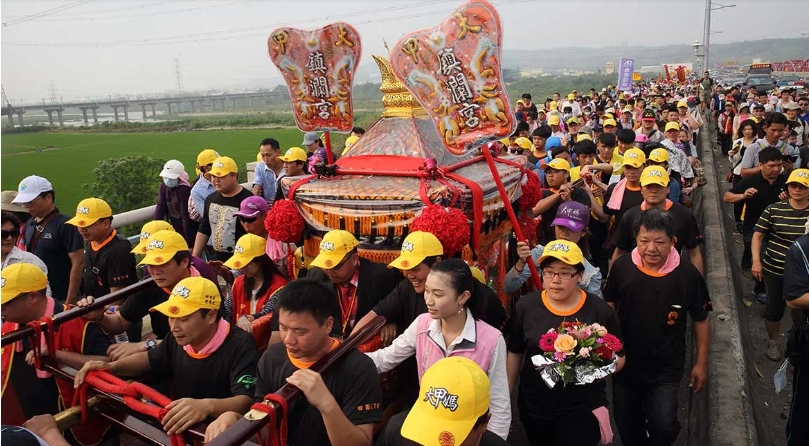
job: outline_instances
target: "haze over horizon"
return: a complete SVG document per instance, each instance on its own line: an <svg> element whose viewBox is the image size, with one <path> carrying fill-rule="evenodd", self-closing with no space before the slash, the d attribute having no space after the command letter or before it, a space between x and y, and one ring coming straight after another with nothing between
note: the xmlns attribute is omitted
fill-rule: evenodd
<svg viewBox="0 0 809 446"><path fill-rule="evenodd" d="M272 29L285 25L310 30L341 19L358 28L364 45L360 71L375 67L370 54L386 54L383 39L391 45L408 31L434 26L461 4L463 0L350 0L346 1L324 0L208 0L96 1L2 0L1 73L3 86L11 101L37 102L51 95L51 81L58 98L72 99L120 94L157 93L176 89L175 58L180 60L184 91L224 88L249 81L265 81L269 88L282 80L267 55L266 39ZM573 0L562 3L549 0L494 0L504 27L504 49L523 50L578 47L690 45L702 37L705 0L689 0L675 3L657 0L629 0L619 1ZM724 1L737 6L712 12L712 27L711 44L770 38L801 37L809 28L800 14L782 14L799 6L800 2L789 0L756 1L752 0ZM760 18L774 15L777 25L753 26Z"/></svg>

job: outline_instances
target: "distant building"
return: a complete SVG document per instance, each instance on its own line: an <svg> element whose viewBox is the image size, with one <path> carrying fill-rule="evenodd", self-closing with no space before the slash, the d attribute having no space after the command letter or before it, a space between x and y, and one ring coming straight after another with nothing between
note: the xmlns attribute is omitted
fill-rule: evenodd
<svg viewBox="0 0 809 446"><path fill-rule="evenodd" d="M610 74L614 74L615 70L615 63L613 62L607 62L606 65L605 70L605 74L609 75Z"/></svg>

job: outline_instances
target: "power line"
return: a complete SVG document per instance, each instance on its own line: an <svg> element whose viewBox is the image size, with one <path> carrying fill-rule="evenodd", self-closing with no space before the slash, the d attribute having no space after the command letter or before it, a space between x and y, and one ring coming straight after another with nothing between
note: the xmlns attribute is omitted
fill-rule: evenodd
<svg viewBox="0 0 809 446"><path fill-rule="evenodd" d="M76 7L95 0L81 0L69 4L56 7L37 13L28 15L2 23L2 27L6 27L34 20L72 8Z"/></svg>
<svg viewBox="0 0 809 446"><path fill-rule="evenodd" d="M270 0L248 0L244 1L238 1L220 5L204 6L192 6L185 8L178 9L125 14L123 15L101 16L67 17L59 17L46 19L43 21L56 22L92 21L124 19L129 19L146 17L161 16L172 14L197 12L243 5L260 2L268 1ZM168 3L178 3L176 2L165 2Z"/></svg>
<svg viewBox="0 0 809 446"><path fill-rule="evenodd" d="M278 23L206 32L153 38L112 41L79 42L45 43L32 42L28 43L16 42L2 42L2 45L38 47L96 47L130 45L181 43L194 42L214 39L229 40L235 37L242 38L251 37L259 35L263 36L272 28L289 25L289 23ZM316 18L296 21L295 24L319 22L328 20L332 21L347 18L355 18L359 16L374 15L380 12L389 12L443 3L456 3L456 0L434 0L413 4L396 6L376 9L371 11L360 11ZM384 18L377 18L360 22L352 21L352 23L375 23L447 13L443 10L424 13L416 13L404 16L400 15ZM503 4L512 4L530 2L539 0L513 0L499 3ZM228 36L229 34L259 31L263 32L239 36Z"/></svg>

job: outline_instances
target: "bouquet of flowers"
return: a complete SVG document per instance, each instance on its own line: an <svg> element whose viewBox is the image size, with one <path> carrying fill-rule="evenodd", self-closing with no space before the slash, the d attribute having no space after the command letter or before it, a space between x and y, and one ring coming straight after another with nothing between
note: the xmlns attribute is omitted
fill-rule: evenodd
<svg viewBox="0 0 809 446"><path fill-rule="evenodd" d="M623 348L621 341L615 336L609 333L605 327L597 323L587 324L575 320L575 322L565 322L556 329L551 329L540 337L539 346L543 353L531 358L534 365L539 370L544 381L551 389L560 382L564 385L572 384L579 385L589 384L597 380L605 378L615 372L617 355Z"/></svg>

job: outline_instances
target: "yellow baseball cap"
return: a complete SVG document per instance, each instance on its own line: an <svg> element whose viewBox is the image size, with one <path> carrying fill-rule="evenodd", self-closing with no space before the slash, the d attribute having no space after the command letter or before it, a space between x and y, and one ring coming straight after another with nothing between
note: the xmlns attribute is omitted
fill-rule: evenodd
<svg viewBox="0 0 809 446"><path fill-rule="evenodd" d="M146 246L145 258L138 264L143 265L163 265L173 258L175 254L181 251L188 251L189 248L183 236L172 230L163 230L152 234L145 242Z"/></svg>
<svg viewBox="0 0 809 446"><path fill-rule="evenodd" d="M573 93L569 93L571 94L568 94L567 99L571 101L575 99L575 95Z"/></svg>
<svg viewBox="0 0 809 446"><path fill-rule="evenodd" d="M239 269L244 267L255 258L265 254L266 243L266 239L254 234L244 234L237 242L234 248L234 253L232 257L222 264L231 269Z"/></svg>
<svg viewBox="0 0 809 446"><path fill-rule="evenodd" d="M543 164L540 166L542 170L552 169L557 170L563 170L569 172L571 167L569 163L565 159L559 158L553 158L549 163Z"/></svg>
<svg viewBox="0 0 809 446"><path fill-rule="evenodd" d="M478 280L481 284L486 285L487 285L485 276L482 270L479 268L475 266L470 266L470 269L474 278Z"/></svg>
<svg viewBox="0 0 809 446"><path fill-rule="evenodd" d="M614 116L613 113L607 112L603 115L603 119L608 120L612 119L613 120L614 120ZM609 110L613 110L611 107Z"/></svg>
<svg viewBox="0 0 809 446"><path fill-rule="evenodd" d="M559 125L561 121L559 116L555 114L552 114L548 119L548 125Z"/></svg>
<svg viewBox="0 0 809 446"><path fill-rule="evenodd" d="M573 116L572 116L566 120L566 123L569 124L576 124L576 125L580 124L580 123L577 117Z"/></svg>
<svg viewBox="0 0 809 446"><path fill-rule="evenodd" d="M261 152L258 152L256 162L263 162L262 155L261 157Z"/></svg>
<svg viewBox="0 0 809 446"><path fill-rule="evenodd" d="M83 228L91 225L102 218L112 217L112 211L109 205L104 200L97 198L88 198L79 202L75 216L66 222L68 224Z"/></svg>
<svg viewBox="0 0 809 446"><path fill-rule="evenodd" d="M3 269L0 275L0 302L4 305L22 294L37 291L45 290L48 286L48 280L46 275L40 268L33 264L29 263L16 263L10 265Z"/></svg>
<svg viewBox="0 0 809 446"><path fill-rule="evenodd" d="M636 168L640 168L646 161L645 153L641 150L636 148L632 148L624 152L622 166L630 166Z"/></svg>
<svg viewBox="0 0 809 446"><path fill-rule="evenodd" d="M174 228L167 222L163 220L153 220L143 225L141 230L139 243L131 250L131 253L136 254L145 254L147 251L147 239L154 233L165 230L170 231L174 231Z"/></svg>
<svg viewBox="0 0 809 446"><path fill-rule="evenodd" d="M648 160L660 163L669 161L669 155L668 150L662 148L658 148L651 151Z"/></svg>
<svg viewBox="0 0 809 446"><path fill-rule="evenodd" d="M556 101L551 101L549 105L549 109L552 110L556 110L558 107L558 105Z"/></svg>
<svg viewBox="0 0 809 446"><path fill-rule="evenodd" d="M677 106L679 108L681 107L688 108L688 104L687 101L683 100L679 100L681 101L678 101Z"/></svg>
<svg viewBox="0 0 809 446"><path fill-rule="evenodd" d="M797 183L806 187L809 187L809 169L797 169L793 170L791 174L790 174L786 183L788 184L793 183Z"/></svg>
<svg viewBox="0 0 809 446"><path fill-rule="evenodd" d="M325 234L320 244L320 252L309 265L325 269L330 269L339 264L347 254L356 248L359 244L356 238L349 232L342 230L332 230Z"/></svg>
<svg viewBox="0 0 809 446"><path fill-rule="evenodd" d="M603 122L603 127L610 126L616 127L617 126L617 122L612 118L608 118Z"/></svg>
<svg viewBox="0 0 809 446"><path fill-rule="evenodd" d="M197 159L197 165L201 166L205 166L213 163L216 159L220 157L217 151L213 149L205 149L198 154Z"/></svg>
<svg viewBox="0 0 809 446"><path fill-rule="evenodd" d="M531 142L528 138L524 137L519 137L515 139L514 143L518 145L521 148L526 150L531 148L532 147L532 143Z"/></svg>
<svg viewBox="0 0 809 446"><path fill-rule="evenodd" d="M400 270L409 270L419 265L426 257L443 255L444 251L441 243L435 235L431 233L422 231L416 231L409 234L404 240L402 244L401 254L387 266L390 268L396 268Z"/></svg>
<svg viewBox="0 0 809 446"><path fill-rule="evenodd" d="M575 141L578 142L587 140L592 141L592 137L589 134L585 133L579 133L576 137Z"/></svg>
<svg viewBox="0 0 809 446"><path fill-rule="evenodd" d="M401 436L422 445L459 445L466 439L478 419L490 409L490 382L486 373L473 361L465 357L454 356L440 359L427 369L421 379L419 397L407 416L401 428Z"/></svg>
<svg viewBox="0 0 809 446"><path fill-rule="evenodd" d="M347 138L345 142L345 146L348 147L352 146L355 143L360 139L359 136L353 135Z"/></svg>
<svg viewBox="0 0 809 446"><path fill-rule="evenodd" d="M203 277L189 277L182 280L174 287L166 301L151 308L150 311L156 311L161 313L170 318L182 318L202 309L219 310L221 303L221 295L218 286L213 282Z"/></svg>
<svg viewBox="0 0 809 446"><path fill-rule="evenodd" d="M214 160L212 168L210 174L217 177L222 177L230 173L238 173L238 167L233 159L229 157L219 157Z"/></svg>
<svg viewBox="0 0 809 446"><path fill-rule="evenodd" d="M665 130L663 131L667 132L671 130L675 130L679 131L680 130L680 126L679 123L675 122L668 122L665 127Z"/></svg>
<svg viewBox="0 0 809 446"><path fill-rule="evenodd" d="M287 150L283 156L279 157L282 161L287 162L301 161L305 162L307 159L307 155L305 151L299 147L292 147Z"/></svg>
<svg viewBox="0 0 809 446"><path fill-rule="evenodd" d="M536 264L539 265L547 258L554 258L560 260L568 265L575 266L579 264L584 265L584 256L577 244L566 240L557 239L547 244L544 249L541 257L538 259Z"/></svg>
<svg viewBox="0 0 809 446"><path fill-rule="evenodd" d="M653 165L645 168L640 177L640 186L647 186L652 184L656 184L665 187L667 187L669 183L669 177L665 169L661 166Z"/></svg>

